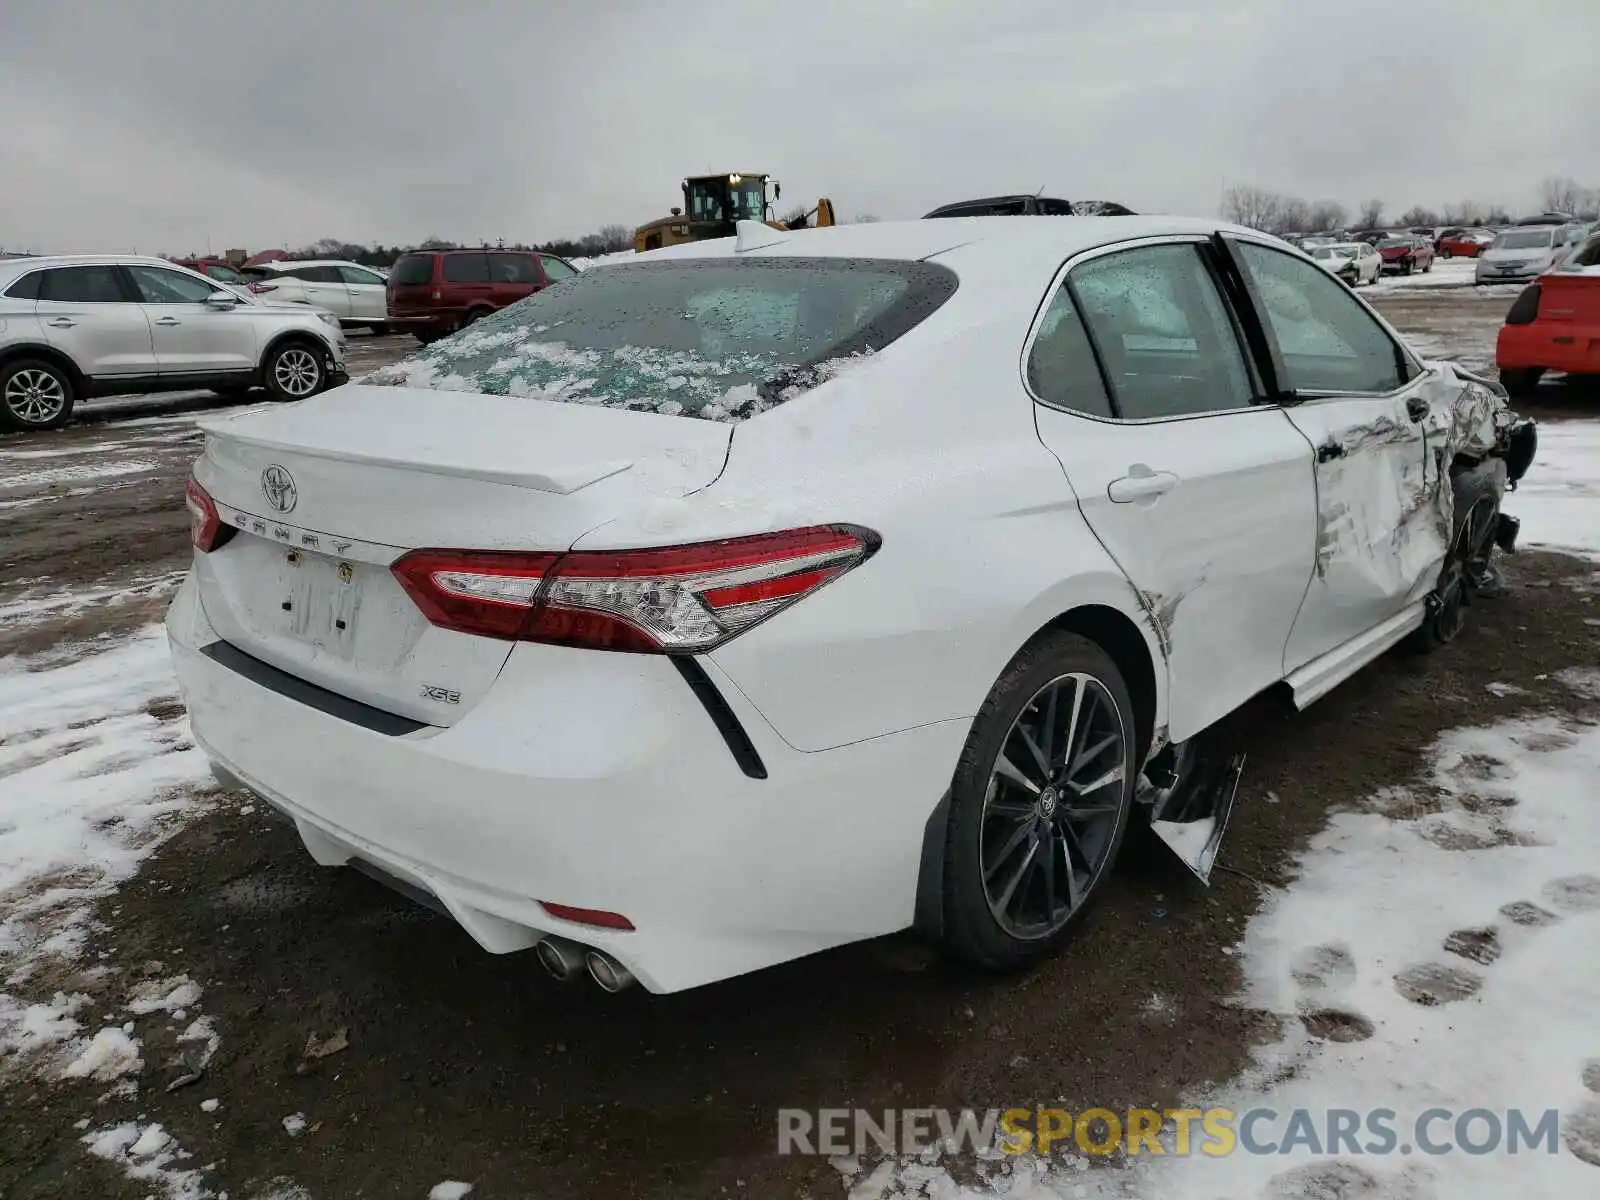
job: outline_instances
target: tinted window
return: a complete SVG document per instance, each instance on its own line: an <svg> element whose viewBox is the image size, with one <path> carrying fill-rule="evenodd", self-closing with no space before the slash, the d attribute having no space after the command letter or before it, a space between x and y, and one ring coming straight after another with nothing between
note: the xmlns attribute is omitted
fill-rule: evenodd
<svg viewBox="0 0 1600 1200"><path fill-rule="evenodd" d="M202 280L170 270L146 266L129 266L128 270L144 302L162 304L203 302L218 289Z"/></svg>
<svg viewBox="0 0 1600 1200"><path fill-rule="evenodd" d="M342 279L337 268L332 266L320 265L314 266L291 268L283 273L308 282L327 283L341 283Z"/></svg>
<svg viewBox="0 0 1600 1200"><path fill-rule="evenodd" d="M1249 375L1234 326L1196 245L1185 244L1148 247L1109 254L1074 268L1069 279L1103 362L1120 416L1130 419L1162 418L1234 409L1249 405L1254 397ZM1323 275L1321 269L1306 263L1305 268ZM1343 286L1324 275L1335 288Z"/></svg>
<svg viewBox="0 0 1600 1200"><path fill-rule="evenodd" d="M577 270L563 260L546 254L541 260L546 277L551 283L577 275Z"/></svg>
<svg viewBox="0 0 1600 1200"><path fill-rule="evenodd" d="M83 303L108 303L125 302L127 298L122 291L115 269L108 265L54 268L43 273L45 277L41 287L40 299L48 301Z"/></svg>
<svg viewBox="0 0 1600 1200"><path fill-rule="evenodd" d="M397 285L406 286L426 285L432 281L435 258L430 255L414 255L401 258L392 269L390 280Z"/></svg>
<svg viewBox="0 0 1600 1200"><path fill-rule="evenodd" d="M446 282L461 283L486 283L491 281L488 255L484 253L459 253L445 255L443 277Z"/></svg>
<svg viewBox="0 0 1600 1200"><path fill-rule="evenodd" d="M483 392L728 421L744 420L826 380L894 341L938 308L956 289L955 275L940 265L898 261L796 258L734 261L704 260L617 266L576 274L560 286L542 290L365 379L369 383Z"/></svg>
<svg viewBox="0 0 1600 1200"><path fill-rule="evenodd" d="M1027 380L1035 396L1055 407L1102 417L1114 415L1089 339L1068 289L1064 286L1056 295L1043 317L1027 363Z"/></svg>
<svg viewBox="0 0 1600 1200"><path fill-rule="evenodd" d="M493 282L535 285L541 282L534 256L526 253L495 252L488 255L490 275Z"/></svg>
<svg viewBox="0 0 1600 1200"><path fill-rule="evenodd" d="M356 266L341 266L336 268L345 283L361 285L381 284L385 282L382 277L371 271Z"/></svg>
<svg viewBox="0 0 1600 1200"><path fill-rule="evenodd" d="M40 292L40 286L43 276L43 272L33 272L16 281L7 289L5 294L10 298L25 299L38 299Z"/></svg>
<svg viewBox="0 0 1600 1200"><path fill-rule="evenodd" d="M1238 245L1265 309L1269 333L1276 341L1285 371L1284 387L1299 392L1390 392L1404 382L1398 347L1390 336L1344 286L1313 265L1252 242Z"/></svg>

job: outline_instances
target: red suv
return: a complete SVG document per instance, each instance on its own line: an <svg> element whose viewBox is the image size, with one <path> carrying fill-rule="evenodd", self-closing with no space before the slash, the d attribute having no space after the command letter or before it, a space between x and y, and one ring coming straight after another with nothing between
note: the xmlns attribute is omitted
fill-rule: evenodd
<svg viewBox="0 0 1600 1200"><path fill-rule="evenodd" d="M389 327L411 331L424 344L435 341L500 308L510 305L545 287L577 274L577 269L557 256L530 251L453 249L412 252L397 260L387 281L387 310Z"/></svg>

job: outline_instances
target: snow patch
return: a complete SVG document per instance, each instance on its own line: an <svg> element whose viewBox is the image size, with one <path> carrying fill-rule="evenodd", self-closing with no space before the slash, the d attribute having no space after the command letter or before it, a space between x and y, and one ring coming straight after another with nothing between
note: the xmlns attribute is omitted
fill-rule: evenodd
<svg viewBox="0 0 1600 1200"><path fill-rule="evenodd" d="M174 1013L197 1004L202 994L201 988L186 975L179 975L166 980L148 981L137 986L133 991L127 1009L137 1015L146 1015L160 1011Z"/></svg>
<svg viewBox="0 0 1600 1200"><path fill-rule="evenodd" d="M204 1184L201 1172L191 1169L178 1169L175 1164L189 1157L159 1123L141 1125L136 1122L129 1122L88 1133L81 1138L91 1154L120 1168L128 1178L157 1186L165 1200L209 1200L214 1194Z"/></svg>
<svg viewBox="0 0 1600 1200"><path fill-rule="evenodd" d="M1535 460L1514 494L1508 496L1503 507L1522 521L1521 545L1572 552L1600 561L1600 451L1600 420L1546 422L1540 425L1538 450Z"/></svg>
<svg viewBox="0 0 1600 1200"><path fill-rule="evenodd" d="M445 1181L433 1186L428 1195L428 1200L462 1200L472 1192L474 1188L473 1184L456 1181Z"/></svg>
<svg viewBox="0 0 1600 1200"><path fill-rule="evenodd" d="M62 1071L62 1079L92 1079L102 1082L112 1082L125 1075L135 1074L143 1069L144 1064L140 1054L140 1042L120 1027L106 1027L95 1034L88 1044Z"/></svg>

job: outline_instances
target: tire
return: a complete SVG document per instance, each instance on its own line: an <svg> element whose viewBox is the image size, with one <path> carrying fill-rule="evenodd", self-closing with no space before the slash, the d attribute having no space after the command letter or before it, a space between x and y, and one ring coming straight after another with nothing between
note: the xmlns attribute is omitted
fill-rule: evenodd
<svg viewBox="0 0 1600 1200"><path fill-rule="evenodd" d="M1422 273L1426 274L1431 272L1433 264L1433 260L1430 258L1427 263L1422 269Z"/></svg>
<svg viewBox="0 0 1600 1200"><path fill-rule="evenodd" d="M1476 582L1489 574L1499 511L1500 496L1505 484L1505 463L1493 457L1452 476L1453 506L1451 546L1434 593L1429 597L1428 612L1421 627L1411 635L1411 648L1427 653L1454 640L1465 627L1467 606L1471 604Z"/></svg>
<svg viewBox="0 0 1600 1200"><path fill-rule="evenodd" d="M1532 396L1545 372L1545 368L1502 368L1499 373L1500 380L1509 395L1514 398L1527 398Z"/></svg>
<svg viewBox="0 0 1600 1200"><path fill-rule="evenodd" d="M296 338L280 343L270 350L263 364L262 383L272 400L291 402L308 398L327 388L326 350L310 341Z"/></svg>
<svg viewBox="0 0 1600 1200"><path fill-rule="evenodd" d="M1447 249L1440 252L1442 257L1446 259L1449 259L1453 257L1453 252Z"/></svg>
<svg viewBox="0 0 1600 1200"><path fill-rule="evenodd" d="M252 389L247 386L222 386L211 389L217 396L236 403L241 403L247 400Z"/></svg>
<svg viewBox="0 0 1600 1200"><path fill-rule="evenodd" d="M448 335L444 333L436 330L419 330L414 331L414 336L421 345L430 345Z"/></svg>
<svg viewBox="0 0 1600 1200"><path fill-rule="evenodd" d="M494 310L486 307L475 307L468 310L463 316L458 328L464 328L487 316L491 315Z"/></svg>
<svg viewBox="0 0 1600 1200"><path fill-rule="evenodd" d="M371 336L380 337L389 335L390 331L389 327L387 323L379 322L368 326Z"/></svg>
<svg viewBox="0 0 1600 1200"><path fill-rule="evenodd" d="M1134 713L1127 688L1114 662L1098 645L1078 635L1056 630L1037 637L1010 662L976 716L952 782L945 847L944 938L948 953L991 971L1012 969L1044 957L1060 945L1099 890L1119 851L1133 802L1136 777ZM1120 778L1084 793L1064 779L1073 740L1086 749L1117 739L1085 762L1081 747L1075 779L1088 784L1120 770ZM1054 737L1044 742L1044 718L1052 688L1056 699ZM1047 779L1034 748L1056 769ZM1021 786L1010 768L1039 780ZM1060 728L1076 713L1080 723L1071 733ZM1005 752L1008 774L996 775ZM1071 697L1081 690L1083 705L1072 706ZM1025 731L1031 722L1035 737L1031 744Z"/></svg>
<svg viewBox="0 0 1600 1200"><path fill-rule="evenodd" d="M1406 259L1402 261L1401 272L1404 275L1409 276L1413 274L1414 266L1414 260L1410 259Z"/></svg>
<svg viewBox="0 0 1600 1200"><path fill-rule="evenodd" d="M69 374L51 361L19 357L0 366L0 429L36 431L58 429L70 419L75 404L76 390Z"/></svg>

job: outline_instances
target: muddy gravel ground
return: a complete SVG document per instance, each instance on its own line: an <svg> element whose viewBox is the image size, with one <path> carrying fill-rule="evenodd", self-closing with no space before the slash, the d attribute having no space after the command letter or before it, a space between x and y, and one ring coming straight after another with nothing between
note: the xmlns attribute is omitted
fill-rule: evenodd
<svg viewBox="0 0 1600 1200"><path fill-rule="evenodd" d="M1453 727L1582 703L1545 677L1594 655L1600 572L1576 559L1527 551L1508 561L1509 593L1475 606L1463 637L1436 656L1390 655L1302 715L1263 700L1236 722L1248 764L1213 886L1201 888L1150 838L1130 838L1118 873L1064 954L1027 975L980 978L938 961L907 937L863 944L683 995L660 997L553 983L529 956L489 957L451 923L352 874L314 867L291 832L235 797L173 838L101 910L92 948L111 972L91 989L181 970L201 984L222 1044L199 1086L169 1093L160 1067L146 1069L137 1095L92 1103L80 1089L23 1079L0 1088L0 1198L143 1197L151 1192L85 1156L74 1121L159 1120L235 1199L269 1194L274 1178L290 1178L316 1198L421 1197L439 1179L474 1180L477 1198L660 1195L840 1195L840 1175L824 1161L775 1156L778 1108L1165 1104L1239 1071L1253 1045L1277 1035L1276 1019L1229 1002L1240 981L1229 951L1266 886L1291 880L1296 852L1333 811L1414 776L1430 738ZM0 621L0 653L43 662L158 620L188 559L181 484L199 443L193 412L217 402L193 398L111 407L54 436L0 438L0 613L29 613L28 623ZM1484 366L1507 301L1455 290L1374 297L1401 328L1422 334L1426 350ZM356 371L411 349L407 338L351 338ZM1533 411L1549 420L1577 410L1563 388L1548 388ZM306 1057L307 1042L343 1030L349 1045L323 1058ZM291 1140L281 1121L302 1112L309 1128ZM145 1059L157 1065L169 1049L152 1033ZM201 1113L200 1096L221 1098L219 1113Z"/></svg>

